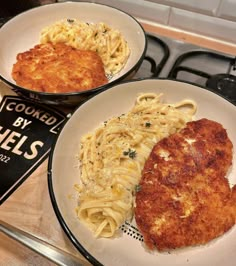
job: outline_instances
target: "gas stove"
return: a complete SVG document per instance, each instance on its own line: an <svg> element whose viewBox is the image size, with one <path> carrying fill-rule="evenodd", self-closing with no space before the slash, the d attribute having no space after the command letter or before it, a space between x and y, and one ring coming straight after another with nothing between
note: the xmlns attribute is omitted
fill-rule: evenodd
<svg viewBox="0 0 236 266"><path fill-rule="evenodd" d="M215 92L235 104L236 104L236 58L234 55L224 54L213 50L207 49L181 41L172 39L165 37L154 35L147 33L148 45L146 56L139 70L134 77L134 79L143 78L167 78L191 83L205 88Z"/></svg>

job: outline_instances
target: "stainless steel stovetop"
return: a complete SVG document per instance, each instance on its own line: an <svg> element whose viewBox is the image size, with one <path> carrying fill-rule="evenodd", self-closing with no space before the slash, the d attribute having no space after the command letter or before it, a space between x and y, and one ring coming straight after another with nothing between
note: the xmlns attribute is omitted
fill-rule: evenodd
<svg viewBox="0 0 236 266"><path fill-rule="evenodd" d="M205 87L221 95L236 105L236 59L235 55L224 54L213 50L207 49L191 44L185 42L151 34L147 34L148 42L148 46L146 56L144 61L134 78L168 78L193 83L193 84Z"/></svg>

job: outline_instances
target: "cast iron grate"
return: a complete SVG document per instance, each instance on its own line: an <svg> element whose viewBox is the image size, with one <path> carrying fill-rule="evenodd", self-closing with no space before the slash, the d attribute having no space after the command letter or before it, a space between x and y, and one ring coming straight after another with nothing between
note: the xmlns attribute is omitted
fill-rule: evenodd
<svg viewBox="0 0 236 266"><path fill-rule="evenodd" d="M198 85L203 85L221 95L235 104L236 104L236 76L229 73L233 70L234 72L236 69L236 57L232 57L222 54L215 53L210 51L190 51L179 56L174 63L169 73L168 77L174 79L179 80L183 80L180 75L185 71L185 78L187 73L190 75L195 76L193 83L196 83ZM223 65L225 70L224 73L217 73L217 65ZM194 65L194 60L198 61L198 65ZM192 82L192 80L191 79L188 81ZM202 64L200 63L202 59Z"/></svg>

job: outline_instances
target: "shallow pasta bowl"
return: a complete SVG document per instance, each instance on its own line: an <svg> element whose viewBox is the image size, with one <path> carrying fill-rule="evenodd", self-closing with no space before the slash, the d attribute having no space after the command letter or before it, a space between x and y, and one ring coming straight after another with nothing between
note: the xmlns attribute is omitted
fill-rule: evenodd
<svg viewBox="0 0 236 266"><path fill-rule="evenodd" d="M147 42L145 33L140 23L130 15L118 9L105 5L86 2L64 2L40 6L24 12L16 16L4 24L0 30L0 75L1 79L20 95L42 103L53 104L75 105L92 95L98 92L102 91L123 80L131 78L139 68L144 58L147 46ZM127 42L130 49L130 55L124 67L109 80L108 84L86 91L62 93L50 93L33 91L23 87L17 86L11 75L13 65L16 61L17 54L28 50L40 42L40 33L43 28L56 22L63 19L71 19L71 18L90 23L97 23L102 22L106 24L111 28L119 30Z"/></svg>
<svg viewBox="0 0 236 266"><path fill-rule="evenodd" d="M87 101L78 108L64 126L58 138L50 156L48 171L49 190L53 206L59 222L69 238L75 246L89 261L95 265L161 265L174 266L181 265L185 266L202 265L202 266L213 265L220 266L224 263L228 265L233 265L236 257L235 253L236 241L236 227L220 238L204 246L200 246L167 253L149 252L144 248L141 237L133 222L130 224L125 224L121 231L121 237L113 239L95 238L87 228L80 222L76 216L77 197L73 186L77 184L80 178L79 162L77 156L79 152L81 136L95 129L102 123L112 117L121 115L127 112L134 104L136 98L139 93L148 92L163 93L163 100L168 103L173 103L178 102L184 99L190 99L195 101L197 105L197 110L194 119L206 118L214 120L220 123L225 127L234 146L236 146L235 132L236 130L235 118L236 114L236 107L221 97L203 88L177 81L167 80L146 79L144 80L126 82L114 86L110 89L100 93ZM234 148L234 158L232 168L228 177L231 184L236 184L236 152Z"/></svg>

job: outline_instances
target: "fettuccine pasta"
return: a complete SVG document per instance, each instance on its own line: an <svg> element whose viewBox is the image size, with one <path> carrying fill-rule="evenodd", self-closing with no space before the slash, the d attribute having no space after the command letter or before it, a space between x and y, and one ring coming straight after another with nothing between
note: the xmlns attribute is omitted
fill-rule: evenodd
<svg viewBox="0 0 236 266"><path fill-rule="evenodd" d="M105 71L108 76L112 76L120 71L124 66L130 54L130 50L126 41L123 36L119 30L113 29L104 23L88 23L80 21L76 19L65 19L56 22L42 29L40 37L40 42L43 43L51 42L54 44L60 42L66 43L66 44L78 49L89 50L96 51L102 59L104 66Z"/></svg>
<svg viewBox="0 0 236 266"><path fill-rule="evenodd" d="M143 167L146 160L152 148L159 140L172 134L184 127L187 121L191 121L196 111L196 103L191 100L184 100L180 102L172 104L162 103L162 94L146 93L138 96L134 105L130 111L118 117L114 117L105 122L93 131L83 136L81 140L81 148L79 153L80 169L80 182L74 186L78 192L79 198L78 206L76 211L79 219L94 233L95 237L111 237L115 235L121 225L127 220L132 219L135 190L140 180Z"/></svg>

